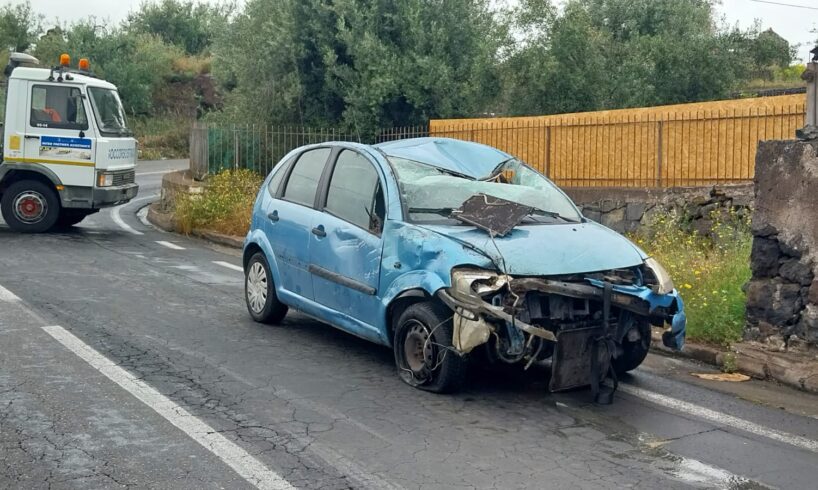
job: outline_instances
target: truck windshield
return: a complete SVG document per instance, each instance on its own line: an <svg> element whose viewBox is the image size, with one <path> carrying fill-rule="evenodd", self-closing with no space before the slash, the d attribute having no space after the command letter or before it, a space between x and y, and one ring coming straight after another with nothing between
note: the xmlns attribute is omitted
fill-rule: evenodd
<svg viewBox="0 0 818 490"><path fill-rule="evenodd" d="M132 133L128 127L123 107L116 90L97 87L89 87L88 89L96 117L98 123L102 134L108 136L130 136Z"/></svg>

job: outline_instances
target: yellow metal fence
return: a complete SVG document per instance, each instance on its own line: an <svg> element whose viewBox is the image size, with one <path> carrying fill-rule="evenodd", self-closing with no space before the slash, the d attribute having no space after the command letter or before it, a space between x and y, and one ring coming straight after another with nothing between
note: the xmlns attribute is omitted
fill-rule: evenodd
<svg viewBox="0 0 818 490"><path fill-rule="evenodd" d="M509 118L434 120L430 122L429 133L434 136L443 136L483 143L499 148L525 161L545 174L559 185L569 187L604 186L631 187L668 187L693 186L746 181L753 178L757 142L764 140L793 138L796 129L804 125L805 95L794 95L645 108L548 116Z"/></svg>

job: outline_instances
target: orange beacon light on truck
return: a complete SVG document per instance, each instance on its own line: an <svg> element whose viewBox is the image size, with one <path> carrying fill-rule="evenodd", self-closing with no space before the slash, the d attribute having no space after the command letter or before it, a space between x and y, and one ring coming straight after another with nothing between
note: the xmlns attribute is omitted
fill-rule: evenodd
<svg viewBox="0 0 818 490"><path fill-rule="evenodd" d="M68 54L64 53L60 55L60 65L66 67L70 66L70 57Z"/></svg>

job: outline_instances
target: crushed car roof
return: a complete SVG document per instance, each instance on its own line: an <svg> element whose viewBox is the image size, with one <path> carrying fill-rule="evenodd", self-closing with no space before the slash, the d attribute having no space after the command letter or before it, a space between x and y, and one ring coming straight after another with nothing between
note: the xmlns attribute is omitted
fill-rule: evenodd
<svg viewBox="0 0 818 490"><path fill-rule="evenodd" d="M389 156L397 157L424 163L472 177L479 178L489 176L493 170L502 163L514 157L495 148L477 143L445 138L426 137L400 140L374 145Z"/></svg>

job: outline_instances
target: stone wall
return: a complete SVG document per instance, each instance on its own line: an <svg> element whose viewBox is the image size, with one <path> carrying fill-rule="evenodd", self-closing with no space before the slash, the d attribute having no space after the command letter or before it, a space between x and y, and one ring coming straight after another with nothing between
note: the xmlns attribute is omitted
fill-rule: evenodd
<svg viewBox="0 0 818 490"><path fill-rule="evenodd" d="M619 232L631 232L650 222L655 214L675 209L691 218L693 228L704 234L708 234L713 224L711 218L712 212L718 209L733 209L739 214L749 213L753 205L753 184L740 184L717 186L659 189L629 188L567 188L566 192L582 210L585 216Z"/></svg>
<svg viewBox="0 0 818 490"><path fill-rule="evenodd" d="M753 244L751 259L752 278L747 287L747 339L762 341L783 350L806 346L818 346L818 236L818 141L767 141L759 144L756 162L755 209L752 222Z"/></svg>

